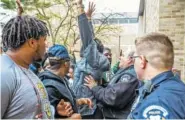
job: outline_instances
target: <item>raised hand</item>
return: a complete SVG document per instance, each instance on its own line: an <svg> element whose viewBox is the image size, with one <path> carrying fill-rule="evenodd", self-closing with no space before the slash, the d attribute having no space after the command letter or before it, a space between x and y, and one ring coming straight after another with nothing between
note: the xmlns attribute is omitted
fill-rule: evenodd
<svg viewBox="0 0 185 120"><path fill-rule="evenodd" d="M57 110L58 114L62 116L66 116L70 117L73 113L72 107L70 103L68 102L66 102L62 99L58 104L57 106Z"/></svg>
<svg viewBox="0 0 185 120"><path fill-rule="evenodd" d="M88 19L91 19L92 15L93 14L95 10L95 6L96 6L93 2L89 2L88 11L87 9L86 15Z"/></svg>
<svg viewBox="0 0 185 120"><path fill-rule="evenodd" d="M16 0L16 3L18 7L18 16L22 16L21 15L23 12L23 8L22 8L20 0Z"/></svg>

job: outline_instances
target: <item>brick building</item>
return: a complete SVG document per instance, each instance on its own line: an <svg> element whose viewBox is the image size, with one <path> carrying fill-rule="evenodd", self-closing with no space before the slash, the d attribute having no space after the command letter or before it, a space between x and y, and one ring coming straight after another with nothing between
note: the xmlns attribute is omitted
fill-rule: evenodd
<svg viewBox="0 0 185 120"><path fill-rule="evenodd" d="M140 3L138 21L139 19L139 28L138 35L140 36L146 33L155 32L159 32L164 33L170 37L174 45L175 59L174 67L178 69L179 70L181 74L181 78L185 81L185 0L141 0Z"/></svg>

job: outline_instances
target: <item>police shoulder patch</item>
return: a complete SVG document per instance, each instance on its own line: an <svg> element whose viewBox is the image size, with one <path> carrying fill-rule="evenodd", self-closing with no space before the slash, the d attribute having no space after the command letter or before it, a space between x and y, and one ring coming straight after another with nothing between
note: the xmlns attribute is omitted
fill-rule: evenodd
<svg viewBox="0 0 185 120"><path fill-rule="evenodd" d="M144 108L143 114L143 117L147 119L163 119L167 118L168 114L169 114L167 110L163 107L158 105L152 105L148 106L145 110Z"/></svg>
<svg viewBox="0 0 185 120"><path fill-rule="evenodd" d="M131 80L131 76L130 76L126 74L121 77L121 82L129 82Z"/></svg>

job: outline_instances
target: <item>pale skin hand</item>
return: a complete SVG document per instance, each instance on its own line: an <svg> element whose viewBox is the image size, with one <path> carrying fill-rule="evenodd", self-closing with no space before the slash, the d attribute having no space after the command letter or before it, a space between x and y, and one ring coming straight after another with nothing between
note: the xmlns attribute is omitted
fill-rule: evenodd
<svg viewBox="0 0 185 120"><path fill-rule="evenodd" d="M95 4L93 2L89 2L88 11L87 9L86 15L89 20L91 19L93 12L94 14L95 8Z"/></svg>
<svg viewBox="0 0 185 120"><path fill-rule="evenodd" d="M58 109L56 109L59 115L64 116L70 117L73 113L72 107L70 103L69 102L65 102L62 98L61 101L58 103L57 108Z"/></svg>
<svg viewBox="0 0 185 120"><path fill-rule="evenodd" d="M78 107L80 105L84 105L85 104L89 106L89 108L92 108L93 105L91 99L87 98L81 98L76 100Z"/></svg>
<svg viewBox="0 0 185 120"><path fill-rule="evenodd" d="M85 78L85 82L87 83L83 84L91 89L96 86L97 86L97 84L93 77L91 76L86 76Z"/></svg>

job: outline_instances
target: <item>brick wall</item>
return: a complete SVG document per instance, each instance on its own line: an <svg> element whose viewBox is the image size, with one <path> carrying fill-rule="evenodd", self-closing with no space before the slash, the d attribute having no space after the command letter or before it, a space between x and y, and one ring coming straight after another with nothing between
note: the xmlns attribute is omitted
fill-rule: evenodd
<svg viewBox="0 0 185 120"><path fill-rule="evenodd" d="M146 34L147 33L154 32L158 31L159 23L159 0L146 0L145 2L146 4L144 14L145 26L146 26L144 30Z"/></svg>
<svg viewBox="0 0 185 120"><path fill-rule="evenodd" d="M185 64L185 45L184 47L185 41L184 42L185 32L185 0L160 0L159 7L159 31L164 33L168 35L172 40L174 45L175 59L174 67L180 70L181 72L181 76L185 81L185 73L184 68Z"/></svg>
<svg viewBox="0 0 185 120"><path fill-rule="evenodd" d="M185 82L185 0L145 0L145 9L142 20L143 22L143 33L157 32L158 31L164 33L170 37L171 38L174 45L175 59L174 67L180 70L181 72L181 77Z"/></svg>

